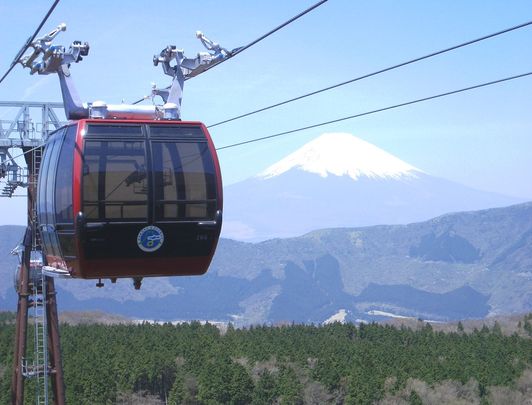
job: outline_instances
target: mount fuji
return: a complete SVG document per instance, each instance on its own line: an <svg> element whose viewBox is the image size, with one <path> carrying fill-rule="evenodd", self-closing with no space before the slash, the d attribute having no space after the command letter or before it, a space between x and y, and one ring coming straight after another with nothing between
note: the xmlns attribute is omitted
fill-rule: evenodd
<svg viewBox="0 0 532 405"><path fill-rule="evenodd" d="M447 213L505 206L521 202L522 200L493 193L476 190L460 184L430 175L369 143L347 133L328 133L320 136L252 178L226 187L224 191L225 206L223 236L238 240L257 241L280 237L294 237L316 229L367 226L383 224L403 224L422 221Z"/></svg>

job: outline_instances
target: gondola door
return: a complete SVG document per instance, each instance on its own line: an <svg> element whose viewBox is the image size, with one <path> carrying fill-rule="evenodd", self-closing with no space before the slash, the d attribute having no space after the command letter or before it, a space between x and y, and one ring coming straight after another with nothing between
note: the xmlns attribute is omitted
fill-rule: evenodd
<svg viewBox="0 0 532 405"><path fill-rule="evenodd" d="M81 130L83 137L81 173L81 202L76 225L80 255L80 264L74 276L84 278L113 278L181 275L197 275L205 273L212 258L221 231L222 202L221 179L213 145L204 127L199 123L171 122L145 122L130 123L89 121Z"/></svg>
<svg viewBox="0 0 532 405"><path fill-rule="evenodd" d="M152 155L153 192L153 222L171 241L163 251L167 257L205 257L212 256L219 235L221 224L221 190L218 190L217 171L208 139L201 126L184 124L179 126L154 124L149 126L150 148Z"/></svg>
<svg viewBox="0 0 532 405"><path fill-rule="evenodd" d="M137 236L140 230L148 225L149 200L150 186L148 180L149 167L147 145L142 125L89 125L83 147L82 184L82 232L81 242L86 260L116 260L142 257L143 252L137 249Z"/></svg>

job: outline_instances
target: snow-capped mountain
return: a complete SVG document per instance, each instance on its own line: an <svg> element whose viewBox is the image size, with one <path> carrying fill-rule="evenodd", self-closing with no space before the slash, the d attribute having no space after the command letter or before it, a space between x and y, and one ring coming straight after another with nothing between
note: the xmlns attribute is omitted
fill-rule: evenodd
<svg viewBox="0 0 532 405"><path fill-rule="evenodd" d="M322 135L268 168L258 176L267 179L280 175L293 169L297 169L325 177L329 175L342 176L348 176L355 181L362 177L387 179L388 178L398 179L406 177L416 177L421 171L405 162L375 146L352 135L345 133L331 133Z"/></svg>
<svg viewBox="0 0 532 405"><path fill-rule="evenodd" d="M254 177L226 187L224 197L224 223L222 235L233 239L255 241L278 237L292 237L317 229L327 228L365 226L383 224L403 224L421 221L446 213L504 206L522 202L518 199L476 190L460 184L432 176L373 145L350 134L342 133L330 133L322 135L281 160Z"/></svg>

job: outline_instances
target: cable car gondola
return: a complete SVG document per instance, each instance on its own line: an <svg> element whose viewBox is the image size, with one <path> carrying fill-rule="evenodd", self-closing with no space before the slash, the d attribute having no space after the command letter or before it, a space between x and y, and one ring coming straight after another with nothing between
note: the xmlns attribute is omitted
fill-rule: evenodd
<svg viewBox="0 0 532 405"><path fill-rule="evenodd" d="M158 96L164 100L164 105L141 106L133 104L108 105L101 101L83 103L79 98L70 73L70 65L81 61L89 53L89 44L75 41L68 48L51 45L54 38L67 27L61 23L55 30L32 42L32 53L18 60L34 74L58 74L66 117L71 122L52 133L47 140L41 162L33 161L38 179L36 204L38 232L44 257L43 272L51 276L67 276L84 279L102 279L133 278L135 288L139 288L143 277L205 274L210 264L220 235L222 220L222 186L220 169L214 145L206 128L202 123L181 121L181 109L184 81L196 76L231 56L230 52L198 31L196 36L209 52L199 52L195 58L188 58L175 45L169 45L153 58L154 66L161 65L165 74L172 77L172 85L166 88L152 87L151 98ZM100 280L96 286L104 286Z"/></svg>
<svg viewBox="0 0 532 405"><path fill-rule="evenodd" d="M83 119L72 122L51 134L46 144L38 178L37 215L42 246L48 265L54 268L68 271L72 278L90 279L133 277L136 281L144 277L204 274L207 270L217 245L222 223L222 186L220 169L215 149L206 127L198 122L151 120Z"/></svg>

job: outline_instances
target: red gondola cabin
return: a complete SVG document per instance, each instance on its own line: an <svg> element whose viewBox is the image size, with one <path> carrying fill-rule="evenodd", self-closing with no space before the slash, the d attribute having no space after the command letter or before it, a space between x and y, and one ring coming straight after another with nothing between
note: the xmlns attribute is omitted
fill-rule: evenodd
<svg viewBox="0 0 532 405"><path fill-rule="evenodd" d="M190 275L198 275L207 272L220 235L222 216L222 187L220 170L214 146L205 126L199 122L83 119L71 123L51 134L46 145L39 174L37 212L43 249L49 266L68 271L72 277L87 279Z"/></svg>

